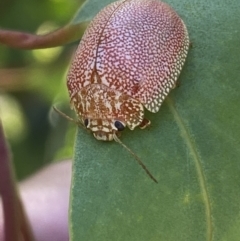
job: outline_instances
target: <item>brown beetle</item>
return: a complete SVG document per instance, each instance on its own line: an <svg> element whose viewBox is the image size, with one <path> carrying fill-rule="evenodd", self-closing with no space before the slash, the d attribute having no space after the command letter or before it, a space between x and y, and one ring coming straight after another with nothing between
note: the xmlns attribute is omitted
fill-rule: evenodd
<svg viewBox="0 0 240 241"><path fill-rule="evenodd" d="M164 99L175 85L184 64L189 48L189 38L185 24L173 9L167 4L157 0L121 0L113 3L104 8L92 21L86 31L79 45L69 71L67 79L67 83L72 105L76 112L80 123L92 132L96 139L107 141L116 140L132 153L155 182L156 180L150 173L135 154L119 140L120 133L126 126L132 130L138 125L142 128L151 123L144 116L144 106L148 111L157 113Z"/></svg>

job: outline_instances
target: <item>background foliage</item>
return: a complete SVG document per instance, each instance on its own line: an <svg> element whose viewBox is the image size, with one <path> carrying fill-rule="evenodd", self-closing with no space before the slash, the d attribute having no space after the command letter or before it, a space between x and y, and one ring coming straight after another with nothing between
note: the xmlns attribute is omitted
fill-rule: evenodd
<svg viewBox="0 0 240 241"><path fill-rule="evenodd" d="M3 121L4 128L11 146L16 171L18 179L22 179L54 159L69 157L72 155L72 149L74 138L74 130L70 130L65 143L65 133L68 123L64 120L52 114L51 109L53 103L63 104L62 108L66 107L66 112L69 108L65 82L65 75L72 53L77 45L77 42L66 46L50 49L29 51L10 48L0 45L0 94L1 110L0 114ZM65 25L72 17L76 8L80 6L82 1L78 0L63 1L61 0L21 0L17 1L13 0L7 1L4 0L0 2L0 27L7 29L15 29L21 31L42 33L47 32ZM56 151L64 145L64 149L56 156Z"/></svg>

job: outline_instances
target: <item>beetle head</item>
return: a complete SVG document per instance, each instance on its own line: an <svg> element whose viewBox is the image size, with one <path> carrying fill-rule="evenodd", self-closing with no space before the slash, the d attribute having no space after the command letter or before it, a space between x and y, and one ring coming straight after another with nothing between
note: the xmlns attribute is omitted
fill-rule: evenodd
<svg viewBox="0 0 240 241"><path fill-rule="evenodd" d="M120 137L120 133L127 126L132 130L137 126L138 126L142 123L144 116L144 108L142 104L137 100L127 95L115 90L109 88L103 85L97 84L93 84L84 88L83 88L72 97L72 104L78 116L79 120L87 129L91 130L95 138L99 140L109 141L113 140L115 135Z"/></svg>

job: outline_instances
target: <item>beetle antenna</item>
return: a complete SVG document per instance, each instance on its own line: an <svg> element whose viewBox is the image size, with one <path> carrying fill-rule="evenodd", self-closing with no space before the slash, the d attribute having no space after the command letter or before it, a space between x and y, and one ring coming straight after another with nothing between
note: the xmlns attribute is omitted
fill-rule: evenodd
<svg viewBox="0 0 240 241"><path fill-rule="evenodd" d="M77 124L77 121L67 115L58 109L54 106L53 105L53 109L60 115L64 118L68 120L68 121L75 122L73 123Z"/></svg>
<svg viewBox="0 0 240 241"><path fill-rule="evenodd" d="M138 163L145 171L152 180L156 183L158 183L158 181L156 179L147 168L145 165L137 155L129 148L118 138L116 134L113 135L114 140L122 146L129 152L130 152ZM64 113L55 107L53 105L53 109L60 115L69 121L70 121L78 125L82 125L81 123L75 120Z"/></svg>
<svg viewBox="0 0 240 241"><path fill-rule="evenodd" d="M156 183L158 183L158 181L156 179L147 168L145 165L137 155L129 148L118 138L116 134L113 135L114 140L122 146L129 152L130 152L138 163L145 171L150 178Z"/></svg>
<svg viewBox="0 0 240 241"><path fill-rule="evenodd" d="M58 109L54 106L53 105L53 109L60 115L64 118L67 119L67 120L72 122L78 125L82 125L80 122L70 117Z"/></svg>

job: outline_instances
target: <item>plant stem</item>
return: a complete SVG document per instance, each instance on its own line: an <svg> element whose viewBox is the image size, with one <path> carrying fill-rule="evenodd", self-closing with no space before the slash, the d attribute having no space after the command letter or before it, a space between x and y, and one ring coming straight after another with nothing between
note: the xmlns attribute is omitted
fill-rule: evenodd
<svg viewBox="0 0 240 241"><path fill-rule="evenodd" d="M4 135L1 120L0 122L0 181L0 192L2 200L3 207L4 223L4 227L5 241L28 241L33 240L33 237L31 229L23 207L20 199L18 193L15 177L9 152L6 141Z"/></svg>

